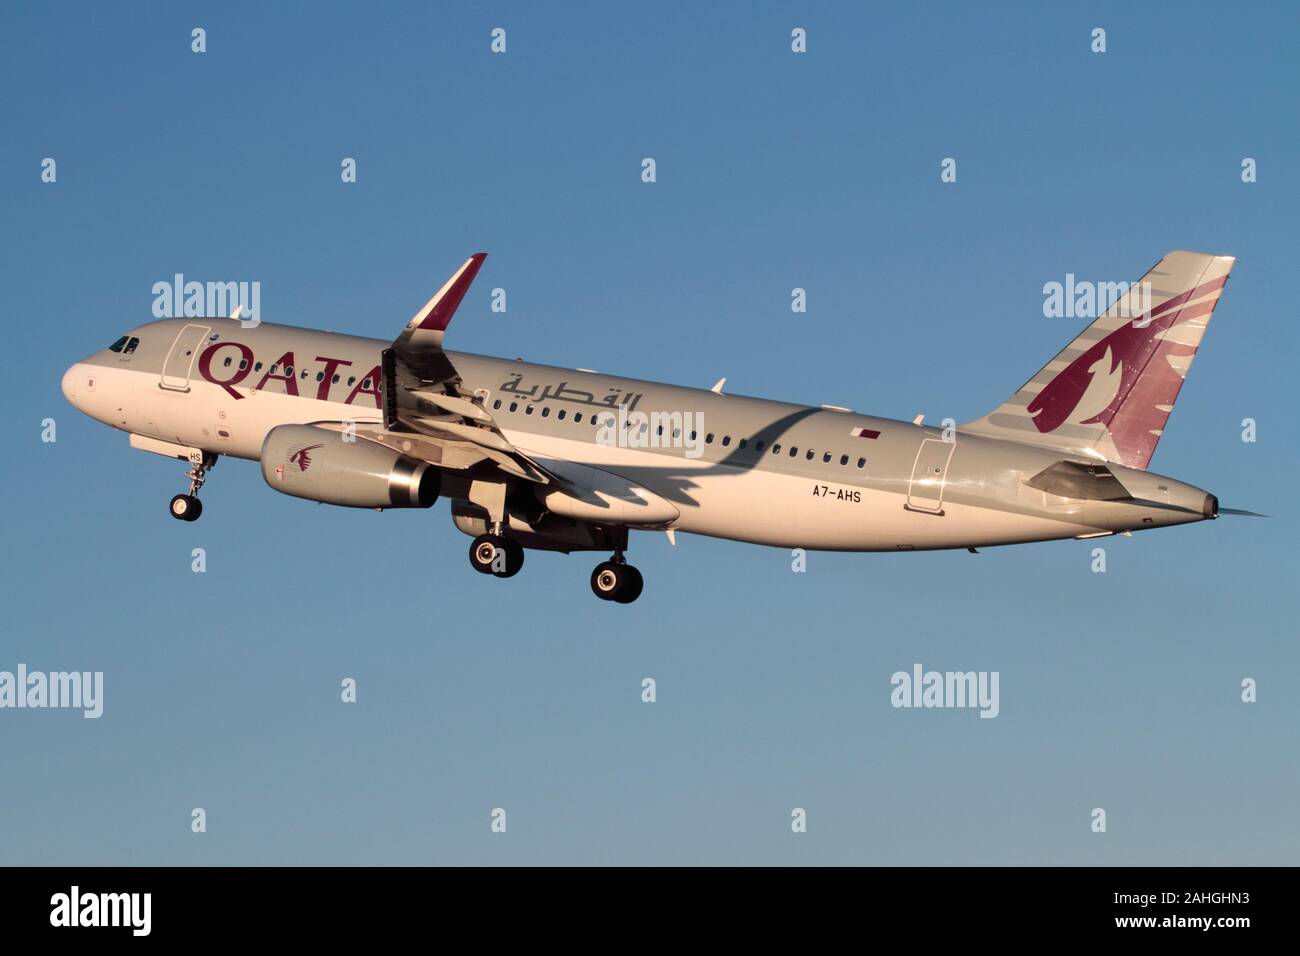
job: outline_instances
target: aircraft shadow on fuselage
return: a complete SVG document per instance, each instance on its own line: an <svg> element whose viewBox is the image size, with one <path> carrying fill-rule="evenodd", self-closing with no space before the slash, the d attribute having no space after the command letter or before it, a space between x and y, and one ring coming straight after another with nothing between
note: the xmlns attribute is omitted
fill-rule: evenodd
<svg viewBox="0 0 1300 956"><path fill-rule="evenodd" d="M715 474L752 470L780 439L795 425L819 411L817 408L800 409L774 421L745 436L747 448L733 447L724 458L703 468L684 468L670 464L663 466L642 465L619 467L616 475L628 479L630 485L644 486L675 505L694 506L700 504L690 493L690 489L698 487L698 478ZM617 499L637 504L640 500L630 487L625 493L614 495ZM666 461L675 461L678 456L664 454ZM596 504L598 499L590 497L583 499ZM669 448L675 452L684 452L685 448ZM760 441L763 445L763 451L755 451Z"/></svg>

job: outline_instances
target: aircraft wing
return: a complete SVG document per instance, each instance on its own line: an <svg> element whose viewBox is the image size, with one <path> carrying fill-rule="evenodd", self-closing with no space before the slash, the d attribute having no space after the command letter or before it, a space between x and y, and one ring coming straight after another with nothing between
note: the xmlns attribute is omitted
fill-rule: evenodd
<svg viewBox="0 0 1300 956"><path fill-rule="evenodd" d="M418 454L440 467L464 470L486 461L513 476L541 484L564 485L563 481L509 443L480 399L463 389L461 378L443 349L443 335L487 255L479 252L469 258L413 317L383 356L384 406L385 430L393 440L376 436L370 438L398 447L404 443L411 446L405 453ZM405 433L417 433L419 441Z"/></svg>

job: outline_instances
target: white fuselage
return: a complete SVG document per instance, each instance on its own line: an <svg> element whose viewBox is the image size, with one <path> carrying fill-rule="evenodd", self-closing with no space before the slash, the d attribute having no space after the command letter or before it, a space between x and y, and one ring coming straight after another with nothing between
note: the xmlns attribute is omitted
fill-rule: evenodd
<svg viewBox="0 0 1300 956"><path fill-rule="evenodd" d="M830 550L901 550L969 547L1073 537L1117 530L1086 515L1086 505L1023 487L1022 474L1039 470L1058 456L1042 450L955 433L930 474L923 462L941 439L938 429L833 411L476 356L456 356L457 369L511 444L541 463L591 467L669 502L675 515L652 526L767 545ZM227 320L169 320L140 327L138 334L155 340L128 356L103 351L68 369L62 386L71 403L87 414L122 431L215 454L257 460L268 432L282 424L357 422L358 426L383 424L377 377L384 341L273 326L244 329ZM701 417L700 455L600 441L590 422L592 399L565 406L564 394L592 396L600 389L643 400L642 408L688 411ZM740 436L771 433L771 439L738 453ZM531 396L521 383L562 378L566 392L531 385ZM180 344L186 335L196 338L188 354ZM215 333L190 332L196 322ZM292 367L292 384L277 363Z"/></svg>

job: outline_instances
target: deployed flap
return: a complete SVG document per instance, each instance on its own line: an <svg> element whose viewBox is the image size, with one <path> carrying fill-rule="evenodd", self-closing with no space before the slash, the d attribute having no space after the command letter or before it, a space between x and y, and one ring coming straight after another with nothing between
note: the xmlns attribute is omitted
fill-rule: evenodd
<svg viewBox="0 0 1300 956"><path fill-rule="evenodd" d="M563 487L549 491L543 498L544 505L553 513L580 520L592 521L598 524L611 524L662 527L673 523L680 515L678 508L663 497L619 474L602 469L557 459L540 459L545 468L563 481Z"/></svg>
<svg viewBox="0 0 1300 956"><path fill-rule="evenodd" d="M443 349L443 334L486 258L485 252L472 255L410 321L383 357L384 415L386 429L391 432L417 432L432 439L438 448L449 442L477 449L478 460L489 460L512 477L524 478L535 483L562 485L566 483L521 452L506 439L492 417L475 396L464 392L460 376ZM446 462L434 462L443 467L457 467Z"/></svg>

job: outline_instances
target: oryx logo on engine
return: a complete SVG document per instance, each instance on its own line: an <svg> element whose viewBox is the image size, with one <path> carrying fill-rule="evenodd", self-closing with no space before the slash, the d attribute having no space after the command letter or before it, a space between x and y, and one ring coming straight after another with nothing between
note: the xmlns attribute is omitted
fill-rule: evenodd
<svg viewBox="0 0 1300 956"><path fill-rule="evenodd" d="M317 449L323 447L323 444L317 444L302 448L290 455L289 459L289 463L298 465L301 471L306 471L310 466L312 461L309 453Z"/></svg>

